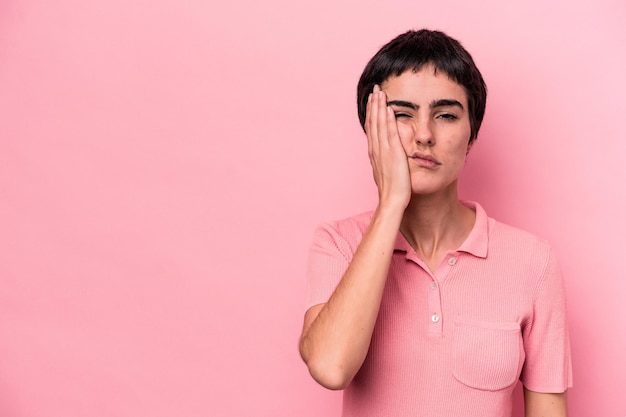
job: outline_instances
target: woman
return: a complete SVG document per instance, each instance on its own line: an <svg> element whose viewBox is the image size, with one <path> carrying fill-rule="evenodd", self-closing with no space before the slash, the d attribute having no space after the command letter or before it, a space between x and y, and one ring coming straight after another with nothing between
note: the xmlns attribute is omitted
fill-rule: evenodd
<svg viewBox="0 0 626 417"><path fill-rule="evenodd" d="M490 219L478 203L459 201L457 190L458 177L479 130L485 110L486 86L469 53L457 41L438 31L421 30L404 33L385 45L368 63L358 84L359 118L367 136L370 160L380 200L374 211L323 225L316 232L309 259L309 299L300 344L300 352L314 379L329 389L344 389L343 416L456 416L471 417L510 416L512 404L512 393L518 379L524 384L526 415L566 416L566 389L571 386L571 370L563 284L557 263L547 244L530 234Z"/></svg>

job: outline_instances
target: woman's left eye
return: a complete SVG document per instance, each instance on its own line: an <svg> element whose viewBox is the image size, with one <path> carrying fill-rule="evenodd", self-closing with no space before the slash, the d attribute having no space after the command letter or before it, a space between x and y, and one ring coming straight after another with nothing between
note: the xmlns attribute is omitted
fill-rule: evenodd
<svg viewBox="0 0 626 417"><path fill-rule="evenodd" d="M438 118L451 121L457 119L457 116L453 114L445 113L438 115L437 118Z"/></svg>

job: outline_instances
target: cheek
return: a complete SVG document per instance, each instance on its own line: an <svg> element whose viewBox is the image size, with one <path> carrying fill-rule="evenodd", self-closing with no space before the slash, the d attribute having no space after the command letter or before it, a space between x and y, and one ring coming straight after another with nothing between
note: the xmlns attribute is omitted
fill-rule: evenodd
<svg viewBox="0 0 626 417"><path fill-rule="evenodd" d="M450 141L449 143L451 151L456 154L462 155L463 160L467 154L469 150L469 145L470 131L469 126L468 128L457 131L450 135Z"/></svg>
<svg viewBox="0 0 626 417"><path fill-rule="evenodd" d="M462 167L465 163L467 155L468 149L467 142L461 138L457 138L457 139L446 142L444 148L445 146L448 162L448 163L456 167ZM443 143L440 145L444 145Z"/></svg>
<svg viewBox="0 0 626 417"><path fill-rule="evenodd" d="M465 164L467 157L468 152L468 148L467 145L463 145L459 146L456 152L456 156L458 160L459 165L463 166Z"/></svg>
<svg viewBox="0 0 626 417"><path fill-rule="evenodd" d="M464 159L467 154L469 150L468 144L469 139L466 141L467 140L463 140L459 143L456 151L457 151Z"/></svg>
<svg viewBox="0 0 626 417"><path fill-rule="evenodd" d="M414 136L412 127L408 124L404 123L398 123L398 131L402 145L405 150L406 151L411 148L412 141Z"/></svg>

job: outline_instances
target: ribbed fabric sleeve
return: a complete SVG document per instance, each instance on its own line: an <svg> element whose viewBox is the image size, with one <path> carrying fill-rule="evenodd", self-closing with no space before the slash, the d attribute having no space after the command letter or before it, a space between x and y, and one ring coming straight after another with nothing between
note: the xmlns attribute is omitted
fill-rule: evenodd
<svg viewBox="0 0 626 417"><path fill-rule="evenodd" d="M536 392L544 392L548 393L563 392L572 385L572 374L571 359L567 321L565 289L564 284L558 263L550 250L548 250L545 271L539 283L533 305L533 312L532 321L526 326L523 336L525 349L527 357L520 378L526 388Z"/></svg>
<svg viewBox="0 0 626 417"><path fill-rule="evenodd" d="M307 309L315 305L327 302L346 271L360 241L353 241L352 245L342 236L342 231L352 234L356 232L362 235L365 231L362 227L367 227L372 213L364 213L351 219L347 219L341 222L333 222L319 225L315 231L309 253L307 271L307 281L308 285L306 303Z"/></svg>

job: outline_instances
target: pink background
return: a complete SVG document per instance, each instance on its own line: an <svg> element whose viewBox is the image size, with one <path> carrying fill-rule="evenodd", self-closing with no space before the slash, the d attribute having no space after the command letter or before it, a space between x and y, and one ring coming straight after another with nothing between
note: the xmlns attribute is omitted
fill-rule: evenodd
<svg viewBox="0 0 626 417"><path fill-rule="evenodd" d="M368 209L377 201L355 107L355 86L364 64L383 43L409 28L437 28L461 40L474 56L490 87L486 119L462 181L462 197L480 201L491 216L546 237L556 249L566 274L576 382L570 394L570 416L626 416L626 282L625 277L626 191L626 6L622 0L485 2L349 1L298 2L283 0L244 3L191 0L56 0L0 0L0 416L338 416L340 394L324 390L312 381L296 353L305 293L304 271L308 246L315 224Z"/></svg>

